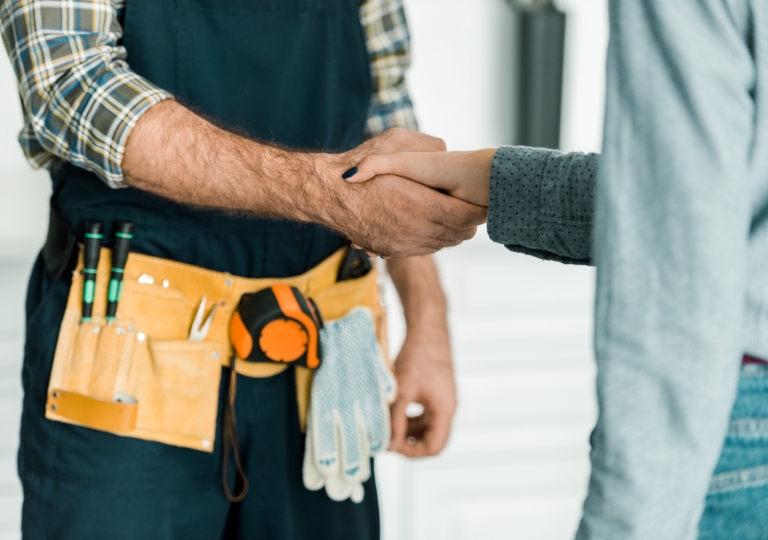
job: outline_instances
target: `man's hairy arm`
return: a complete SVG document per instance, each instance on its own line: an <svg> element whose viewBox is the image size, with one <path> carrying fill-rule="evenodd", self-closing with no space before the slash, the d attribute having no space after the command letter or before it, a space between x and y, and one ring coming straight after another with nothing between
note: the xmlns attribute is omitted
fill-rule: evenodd
<svg viewBox="0 0 768 540"><path fill-rule="evenodd" d="M456 406L456 391L447 319L447 306L445 296L440 285L437 267L433 257L413 257L387 261L387 268L403 304L407 330L405 340L395 362L395 372L398 383L397 399L391 407L392 425L392 440L390 449L409 457L421 457L434 455L442 451L448 439ZM423 414L414 418L406 416L406 409L410 402L420 403L424 408Z"/></svg>
<svg viewBox="0 0 768 540"><path fill-rule="evenodd" d="M358 185L347 184L341 177L344 172L372 153L384 153L407 149L414 151L441 151L446 148L442 140L406 130L392 130L352 151L340 154L305 153L288 150L247 139L216 126L174 101L166 100L150 108L139 120L129 137L122 164L127 184L185 204L245 212L268 218L282 218L322 224L379 253L395 256L429 253L443 247L455 245L473 236L477 225L485 220L485 209L459 201L403 179L389 178Z"/></svg>
<svg viewBox="0 0 768 540"><path fill-rule="evenodd" d="M286 218L302 221L317 221L318 216L311 213L317 205L307 204L314 198L327 196L319 182L315 160L308 154L293 152L247 139L218 127L172 100L168 100L152 107L140 120L129 138L123 163L125 178L129 185L179 202L202 207L246 211L267 218Z"/></svg>

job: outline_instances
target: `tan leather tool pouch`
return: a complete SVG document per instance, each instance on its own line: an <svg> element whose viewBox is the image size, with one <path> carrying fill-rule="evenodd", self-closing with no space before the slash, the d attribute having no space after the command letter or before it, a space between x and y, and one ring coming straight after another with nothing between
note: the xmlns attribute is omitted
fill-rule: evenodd
<svg viewBox="0 0 768 540"><path fill-rule="evenodd" d="M210 452L214 447L222 366L229 366L232 350L228 337L229 321L243 292L256 292L277 282L289 283L315 299L321 311L328 320L340 317L357 305L367 306L374 312L380 344L386 343L386 317L378 299L378 285L375 271L360 279L335 284L336 271L344 254L341 250L306 274L286 279L246 279L161 259L131 253L125 269L123 288L116 319L108 323L104 316L109 274L110 252L103 248L99 264L92 322L82 322L82 255L73 276L69 297L58 339L49 386L46 413L47 418L131 437ZM195 313L203 296L218 308L205 341L193 342L187 340ZM311 372L297 368L297 397L299 404L299 421L303 426L311 387ZM247 365L239 360L235 367L239 374L254 377L268 377L288 369L285 365L261 364Z"/></svg>
<svg viewBox="0 0 768 540"><path fill-rule="evenodd" d="M152 335L168 336L170 327L189 328L188 309L182 293L178 290L133 282L125 282L118 318L108 323L102 314L95 314L91 322L81 322L82 274L76 270L59 336L49 386L46 414L47 418L128 436L206 451L213 451L223 351L220 342L190 342L184 339L155 339ZM105 306L108 266L100 265L94 306Z"/></svg>

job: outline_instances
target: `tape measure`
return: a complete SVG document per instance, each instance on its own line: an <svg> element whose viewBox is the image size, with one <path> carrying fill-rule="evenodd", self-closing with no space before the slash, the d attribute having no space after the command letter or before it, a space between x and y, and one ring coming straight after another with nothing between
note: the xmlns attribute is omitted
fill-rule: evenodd
<svg viewBox="0 0 768 540"><path fill-rule="evenodd" d="M283 363L298 365L314 370L321 364L321 350L319 336L319 331L324 325L318 309L311 299L307 300L298 289L280 283L256 293L243 295L230 324L230 337L238 358L250 362Z"/></svg>

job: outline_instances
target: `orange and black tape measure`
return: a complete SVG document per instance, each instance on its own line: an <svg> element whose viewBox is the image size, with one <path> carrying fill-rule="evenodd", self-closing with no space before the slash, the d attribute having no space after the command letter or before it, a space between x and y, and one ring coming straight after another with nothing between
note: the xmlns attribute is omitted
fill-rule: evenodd
<svg viewBox="0 0 768 540"><path fill-rule="evenodd" d="M256 293L243 295L230 324L230 337L238 358L249 362L286 363L303 366L313 370L320 366L321 359L321 350L319 332L323 325L322 319L312 299L307 300L298 289L280 283Z"/></svg>

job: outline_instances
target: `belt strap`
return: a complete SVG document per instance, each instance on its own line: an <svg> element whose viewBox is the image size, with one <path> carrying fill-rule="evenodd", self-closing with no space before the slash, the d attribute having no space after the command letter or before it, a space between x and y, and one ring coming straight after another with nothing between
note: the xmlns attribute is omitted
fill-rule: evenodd
<svg viewBox="0 0 768 540"><path fill-rule="evenodd" d="M49 216L49 223L46 241L42 250L42 255L45 266L50 278L55 281L59 281L66 275L75 269L77 261L77 238L64 217L55 205L51 202Z"/></svg>
<svg viewBox="0 0 768 540"><path fill-rule="evenodd" d="M104 401L59 389L52 389L49 393L47 407L61 417L68 419L77 424L95 429L117 433L129 433L135 429L138 409L138 404L111 402Z"/></svg>

